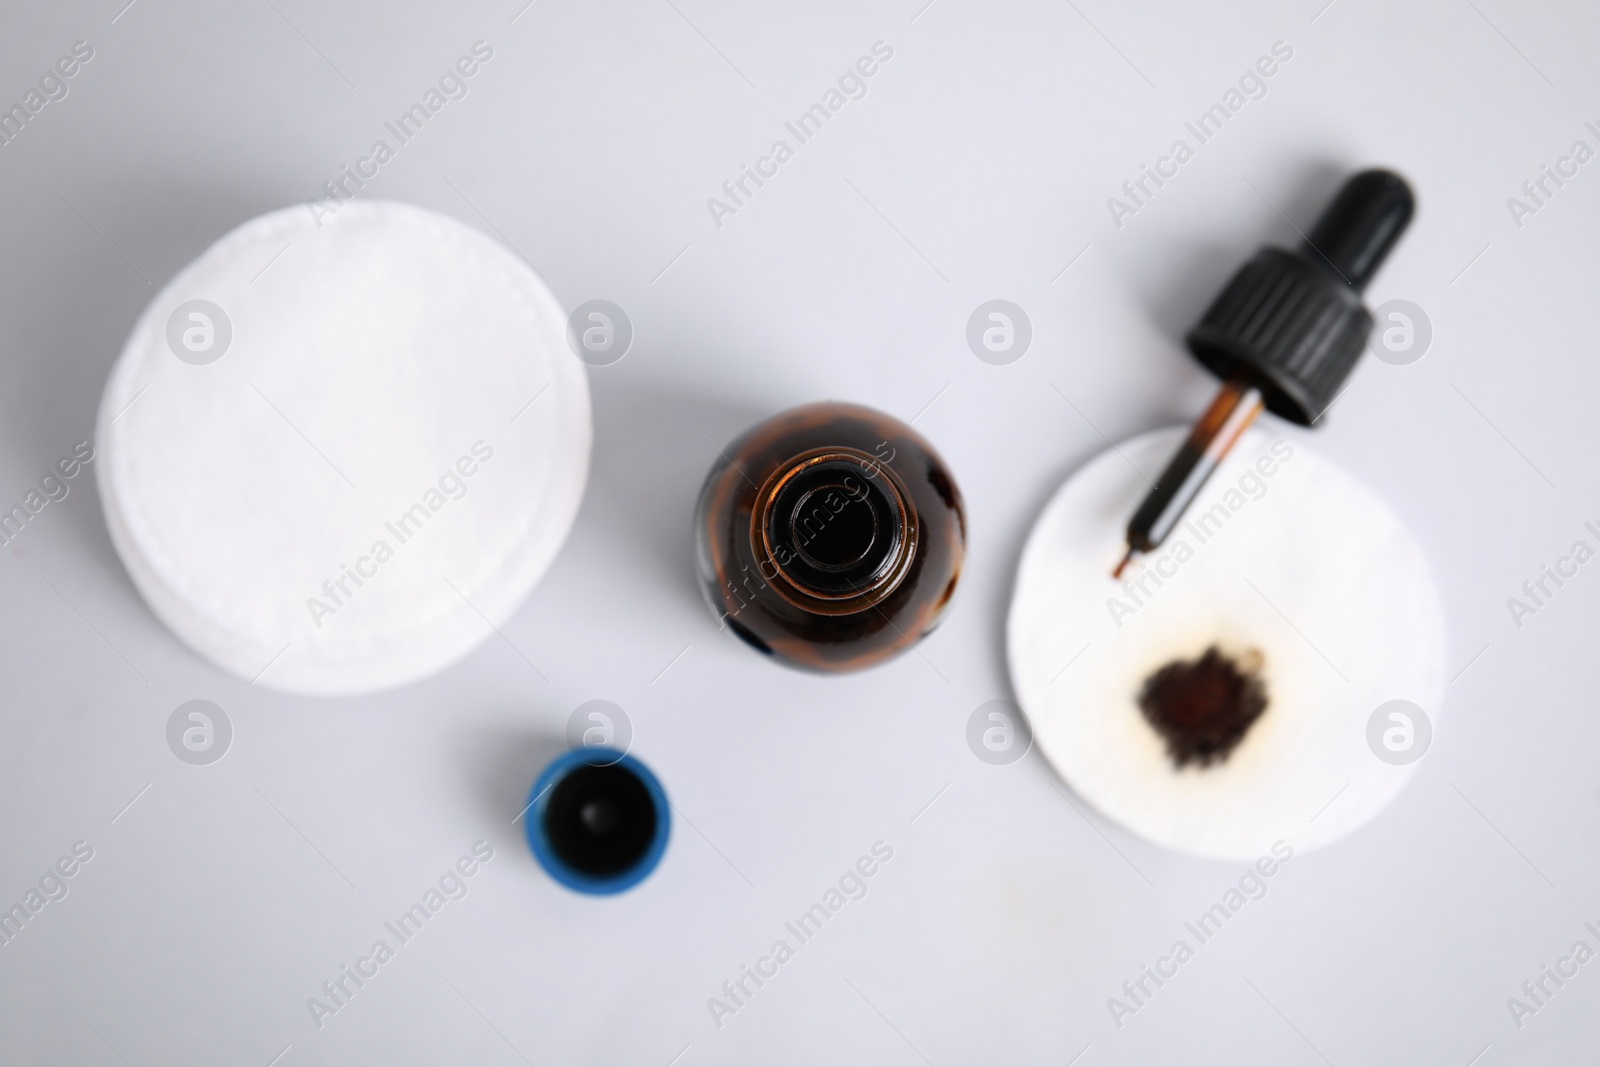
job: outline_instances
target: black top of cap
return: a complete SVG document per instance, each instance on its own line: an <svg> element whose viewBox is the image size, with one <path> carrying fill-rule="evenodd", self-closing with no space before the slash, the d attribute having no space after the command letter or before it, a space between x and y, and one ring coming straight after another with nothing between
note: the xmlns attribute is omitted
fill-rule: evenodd
<svg viewBox="0 0 1600 1067"><path fill-rule="evenodd" d="M1316 422L1340 391L1364 348L1373 322L1359 295L1409 224L1416 207L1412 192L1402 177L1386 170L1366 170L1347 180L1301 246L1295 251L1266 247L1239 269L1186 339L1195 357L1221 377L1247 380L1262 390L1270 411L1305 426Z"/></svg>

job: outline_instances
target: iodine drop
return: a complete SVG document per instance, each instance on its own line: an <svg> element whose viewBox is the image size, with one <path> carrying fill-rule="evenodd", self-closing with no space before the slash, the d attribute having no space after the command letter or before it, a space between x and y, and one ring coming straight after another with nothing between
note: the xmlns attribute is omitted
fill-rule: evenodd
<svg viewBox="0 0 1600 1067"><path fill-rule="evenodd" d="M1375 752L1368 730L1375 712L1390 701L1408 701L1436 721L1445 685L1445 627L1426 558L1391 508L1366 486L1308 448L1302 440L1253 429L1241 439L1160 549L1139 559L1117 582L1108 573L1123 553L1125 523L1185 431L1172 428L1146 434L1097 456L1067 480L1042 513L1023 551L1008 623L1007 650L1014 689L1040 750L1069 786L1106 816L1156 844L1211 858L1249 861L1284 841L1298 851L1332 842L1367 822L1398 795L1416 766Z"/></svg>
<svg viewBox="0 0 1600 1067"><path fill-rule="evenodd" d="M551 564L575 518L588 473L592 416L584 368L565 343L565 315L545 283L517 256L479 232L445 216L400 203L353 201L319 225L302 205L262 216L229 233L178 274L151 303L133 329L106 385L98 417L96 474L112 542L147 605L181 640L221 669L266 687L311 694L355 693L393 686L432 674L466 654L512 614Z"/></svg>

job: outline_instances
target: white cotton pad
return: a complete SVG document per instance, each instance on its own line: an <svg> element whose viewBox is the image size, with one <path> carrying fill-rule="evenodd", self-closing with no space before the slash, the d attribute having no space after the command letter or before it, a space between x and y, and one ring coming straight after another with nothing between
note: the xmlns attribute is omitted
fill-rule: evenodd
<svg viewBox="0 0 1600 1067"><path fill-rule="evenodd" d="M1340 838L1373 817L1398 794L1416 766L1369 744L1369 720L1389 700L1411 701L1436 722L1444 688L1445 628L1426 560L1391 509L1360 483L1304 447L1255 428L1241 440L1161 549L1137 562L1119 583L1109 576L1124 551L1126 523L1188 431L1174 428L1146 434L1096 457L1063 485L1036 524L1023 553L1008 624L1008 653L1013 685L1042 752L1069 785L1105 815L1146 839L1174 849L1217 859L1254 860L1279 840L1308 849ZM1213 645L1226 655L1259 653L1268 706L1224 761L1176 770L1165 743L1139 709L1139 695L1148 676L1173 660L1195 660Z"/></svg>
<svg viewBox="0 0 1600 1067"><path fill-rule="evenodd" d="M588 472L592 415L584 368L565 343L565 316L548 288L521 259L484 235L444 216L399 203L353 201L319 229L303 206L251 220L223 238L177 275L144 311L112 372L98 413L96 474L112 541L147 604L181 639L218 666L261 685L303 693L353 693L393 686L431 674L463 656L510 616L551 563L575 518Z"/></svg>

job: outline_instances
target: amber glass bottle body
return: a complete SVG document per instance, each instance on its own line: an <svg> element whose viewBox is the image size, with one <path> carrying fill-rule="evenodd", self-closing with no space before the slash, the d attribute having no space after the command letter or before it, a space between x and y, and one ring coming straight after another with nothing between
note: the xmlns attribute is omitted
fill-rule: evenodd
<svg viewBox="0 0 1600 1067"><path fill-rule="evenodd" d="M870 666L904 650L934 628L946 610L958 581L965 554L965 520L960 494L944 463L925 440L905 424L872 409L840 403L820 403L789 410L752 429L726 449L707 477L697 511L697 564L702 586L714 613L746 643L789 664L822 671L844 671Z"/></svg>

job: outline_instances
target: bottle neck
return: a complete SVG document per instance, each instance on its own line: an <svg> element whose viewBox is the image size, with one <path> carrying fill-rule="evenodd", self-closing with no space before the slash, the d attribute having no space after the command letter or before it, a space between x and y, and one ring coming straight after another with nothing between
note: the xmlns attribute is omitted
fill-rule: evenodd
<svg viewBox="0 0 1600 1067"><path fill-rule="evenodd" d="M780 595L804 610L825 614L847 614L865 610L887 597L904 579L915 556L918 522L907 491L894 471L867 453L844 447L811 450L780 466L759 491L752 514L751 544L763 576Z"/></svg>

